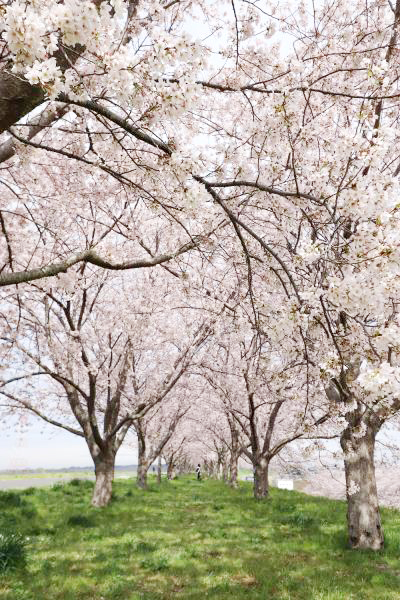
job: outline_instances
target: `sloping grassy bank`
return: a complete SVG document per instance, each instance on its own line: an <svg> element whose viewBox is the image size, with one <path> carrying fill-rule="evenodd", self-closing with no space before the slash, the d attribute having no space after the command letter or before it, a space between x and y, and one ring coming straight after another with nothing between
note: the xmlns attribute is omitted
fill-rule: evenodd
<svg viewBox="0 0 400 600"><path fill-rule="evenodd" d="M210 481L197 482L190 478L183 478L174 482L152 483L148 492L136 490L131 480L115 482L114 500L107 509L94 509L89 506L92 482L76 481L51 488L0 493L0 531L16 531L28 537L26 565L0 575L0 599L5 600L154 600L168 599L197 600L205 598L237 600L267 599L316 600L400 600L400 512L388 510L382 511L387 547L379 553L349 551L346 546L344 503L273 489L269 501L258 503L251 498L251 485L243 482L238 490L230 490L220 482Z"/></svg>

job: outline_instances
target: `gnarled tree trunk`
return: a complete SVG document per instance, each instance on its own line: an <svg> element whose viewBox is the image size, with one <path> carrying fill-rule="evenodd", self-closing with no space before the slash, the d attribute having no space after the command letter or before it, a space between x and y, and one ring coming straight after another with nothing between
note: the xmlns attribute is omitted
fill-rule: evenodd
<svg viewBox="0 0 400 600"><path fill-rule="evenodd" d="M264 457L254 465L254 497L257 499L263 499L268 497L269 492L268 471L269 467L269 463Z"/></svg>
<svg viewBox="0 0 400 600"><path fill-rule="evenodd" d="M95 484L91 504L96 507L103 507L108 505L111 499L112 493L112 485L114 477L115 457L115 453L110 452L105 455L100 454L94 458L95 468Z"/></svg>
<svg viewBox="0 0 400 600"><path fill-rule="evenodd" d="M341 435L341 444L344 454L345 473L346 477L347 515L349 541L351 548L378 550L383 547L384 541L379 508L375 475L374 454L375 437L381 425L371 420L362 421L361 426L364 430L361 438L360 433L360 424L355 425L350 423Z"/></svg>

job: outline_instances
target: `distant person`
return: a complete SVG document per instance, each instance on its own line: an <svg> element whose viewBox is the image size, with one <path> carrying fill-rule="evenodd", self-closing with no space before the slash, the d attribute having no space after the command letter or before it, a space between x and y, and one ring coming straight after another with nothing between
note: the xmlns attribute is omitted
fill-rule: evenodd
<svg viewBox="0 0 400 600"><path fill-rule="evenodd" d="M201 480L201 468L199 463L196 468L196 470L197 480Z"/></svg>

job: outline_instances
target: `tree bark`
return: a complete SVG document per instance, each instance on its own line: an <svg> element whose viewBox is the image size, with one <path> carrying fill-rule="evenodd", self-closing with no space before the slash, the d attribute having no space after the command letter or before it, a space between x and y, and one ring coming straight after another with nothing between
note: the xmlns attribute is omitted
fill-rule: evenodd
<svg viewBox="0 0 400 600"><path fill-rule="evenodd" d="M95 465L95 484L91 504L96 507L104 507L108 505L111 499L112 491L112 485L114 477L115 458L115 454L110 454L105 457L100 455L94 459Z"/></svg>
<svg viewBox="0 0 400 600"><path fill-rule="evenodd" d="M231 452L230 460L229 473L229 485L233 488L237 488L238 486L237 477L238 479L238 462L239 456L235 452Z"/></svg>
<svg viewBox="0 0 400 600"><path fill-rule="evenodd" d="M264 458L255 464L254 475L254 497L259 500L263 499L268 497L269 491L268 473L269 465L268 461Z"/></svg>
<svg viewBox="0 0 400 600"><path fill-rule="evenodd" d="M224 482L224 483L228 483L229 479L229 465L227 460L225 458L222 462L222 478Z"/></svg>
<svg viewBox="0 0 400 600"><path fill-rule="evenodd" d="M384 539L379 508L375 475L374 455L375 437L381 426L370 421L364 421L366 430L363 436L359 438L359 426L350 423L341 435L341 444L344 454L345 473L346 479L347 515L349 542L351 547L357 549L367 549L378 550L383 547Z"/></svg>
<svg viewBox="0 0 400 600"><path fill-rule="evenodd" d="M174 464L173 460L170 460L167 464L167 479L170 480L174 479L175 475L174 470Z"/></svg>
<svg viewBox="0 0 400 600"><path fill-rule="evenodd" d="M148 465L146 462L142 461L139 460L139 462L137 470L137 486L142 489L147 489L147 479Z"/></svg>

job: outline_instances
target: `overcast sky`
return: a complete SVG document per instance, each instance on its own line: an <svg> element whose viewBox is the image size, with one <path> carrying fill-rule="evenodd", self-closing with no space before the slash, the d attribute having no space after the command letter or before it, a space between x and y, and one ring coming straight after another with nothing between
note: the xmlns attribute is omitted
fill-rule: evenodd
<svg viewBox="0 0 400 600"><path fill-rule="evenodd" d="M60 429L35 419L31 419L29 426L23 434L16 422L10 419L0 427L0 470L13 470L43 468L59 468L75 466L92 466L93 463L86 444L83 439ZM135 447L126 444L121 446L117 456L116 465L122 465L137 464L137 451Z"/></svg>

